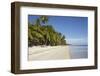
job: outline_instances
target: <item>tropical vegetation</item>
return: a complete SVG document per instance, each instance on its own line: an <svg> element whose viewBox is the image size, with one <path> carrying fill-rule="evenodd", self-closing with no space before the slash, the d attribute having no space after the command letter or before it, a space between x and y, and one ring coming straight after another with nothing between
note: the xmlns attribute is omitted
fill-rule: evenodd
<svg viewBox="0 0 100 76"><path fill-rule="evenodd" d="M29 48L31 46L36 46L40 45L43 46L41 45L50 46L65 45L66 45L66 43L65 36L61 34L61 33L56 31L53 26L48 24L49 19L48 16L40 16L40 17L36 19L34 24L32 23L28 23L28 44Z"/></svg>

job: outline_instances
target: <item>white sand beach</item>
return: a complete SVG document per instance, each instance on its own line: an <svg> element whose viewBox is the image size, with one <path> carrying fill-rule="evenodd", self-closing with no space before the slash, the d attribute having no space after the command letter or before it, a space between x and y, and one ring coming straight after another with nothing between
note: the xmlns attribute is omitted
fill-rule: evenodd
<svg viewBox="0 0 100 76"><path fill-rule="evenodd" d="M43 46L45 47L37 46L32 46L34 47L29 47L28 55L29 53L28 58L29 62L31 60L52 60L65 59L70 59L70 54L69 47L67 46Z"/></svg>

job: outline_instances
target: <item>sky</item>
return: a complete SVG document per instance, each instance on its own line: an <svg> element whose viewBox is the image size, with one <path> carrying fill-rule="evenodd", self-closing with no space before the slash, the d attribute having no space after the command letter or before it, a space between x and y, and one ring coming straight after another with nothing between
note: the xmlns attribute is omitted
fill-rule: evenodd
<svg viewBox="0 0 100 76"><path fill-rule="evenodd" d="M72 44L83 45L87 45L88 41L88 17L82 17L68 16L48 16L49 22L48 20L48 24L53 26L54 27L56 31L61 32L64 36L65 34L66 41L67 43ZM29 23L33 24L34 23L36 19L40 17L39 15L28 15L28 19Z"/></svg>

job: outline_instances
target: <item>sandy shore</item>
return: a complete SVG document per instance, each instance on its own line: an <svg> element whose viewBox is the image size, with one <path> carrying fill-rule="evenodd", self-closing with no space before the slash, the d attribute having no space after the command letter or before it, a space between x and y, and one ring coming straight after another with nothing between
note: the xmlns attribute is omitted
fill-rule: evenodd
<svg viewBox="0 0 100 76"><path fill-rule="evenodd" d="M68 46L51 46L53 47L49 46L42 47L40 46L32 46L34 47L29 47L28 55L29 53L28 58L28 60L52 60L65 59L70 59L70 55L69 48Z"/></svg>

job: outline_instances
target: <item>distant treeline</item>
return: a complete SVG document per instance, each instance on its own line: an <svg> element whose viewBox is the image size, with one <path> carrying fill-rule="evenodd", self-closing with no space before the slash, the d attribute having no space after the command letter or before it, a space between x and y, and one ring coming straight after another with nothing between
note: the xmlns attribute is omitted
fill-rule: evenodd
<svg viewBox="0 0 100 76"><path fill-rule="evenodd" d="M55 30L52 25L48 25L48 22L49 20L47 16L41 16L37 19L36 19L34 24L30 23L28 23L28 46L33 46L44 45L49 46L47 45L53 46L62 45L66 45L66 43L65 36Z"/></svg>

